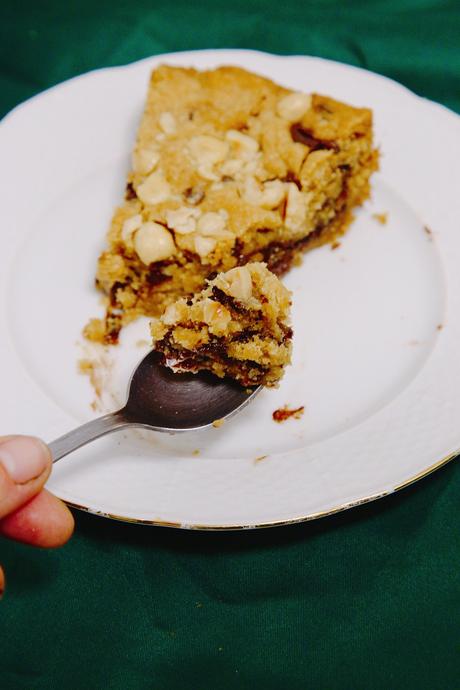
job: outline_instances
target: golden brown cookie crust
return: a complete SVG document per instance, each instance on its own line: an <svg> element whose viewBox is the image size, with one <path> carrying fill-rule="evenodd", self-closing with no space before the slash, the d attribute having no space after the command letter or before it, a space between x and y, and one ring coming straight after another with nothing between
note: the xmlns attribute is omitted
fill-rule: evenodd
<svg viewBox="0 0 460 690"><path fill-rule="evenodd" d="M235 67L222 67L208 72L162 65L151 74L145 110L140 124L124 203L116 210L108 234L108 247L98 260L97 283L110 299L105 322L92 323L85 331L89 338L115 343L121 326L141 314L157 316L180 295L192 295L203 287L206 277L252 261L263 261L280 276L309 248L330 241L344 232L351 221L353 208L363 203L369 194L369 177L377 167L378 154L372 145L372 113L367 109L355 108L321 95L295 93L264 78Z"/></svg>

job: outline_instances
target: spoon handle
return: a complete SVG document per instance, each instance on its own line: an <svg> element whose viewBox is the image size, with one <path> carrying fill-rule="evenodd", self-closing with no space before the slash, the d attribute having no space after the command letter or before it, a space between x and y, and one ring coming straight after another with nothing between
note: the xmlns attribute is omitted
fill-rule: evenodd
<svg viewBox="0 0 460 690"><path fill-rule="evenodd" d="M53 463L80 447L100 437L125 427L130 426L130 422L127 421L120 410L90 421L65 434L49 444L53 460Z"/></svg>

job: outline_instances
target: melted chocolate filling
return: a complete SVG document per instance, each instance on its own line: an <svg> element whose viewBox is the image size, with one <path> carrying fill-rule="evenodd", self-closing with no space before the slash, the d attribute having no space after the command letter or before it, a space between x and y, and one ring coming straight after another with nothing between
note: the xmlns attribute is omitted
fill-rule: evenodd
<svg viewBox="0 0 460 690"><path fill-rule="evenodd" d="M156 348L163 354L163 364L166 365L167 358L177 359L180 369L194 371L202 369L209 369L209 364L215 362L222 364L228 368L238 371L239 379L244 385L257 385L262 379L268 368L264 367L258 363L248 360L243 361L234 359L228 356L224 343L217 340L208 343L199 347L192 353L185 354L184 351L177 349L172 345L167 335L163 340L157 343ZM255 377L250 377L249 372L255 369L259 374Z"/></svg>
<svg viewBox="0 0 460 690"><path fill-rule="evenodd" d="M300 123L295 123L291 125L290 131L293 141L308 146L311 152L318 150L330 150L339 151L339 146L335 141L325 140L317 138L313 135L312 131L303 127Z"/></svg>
<svg viewBox="0 0 460 690"><path fill-rule="evenodd" d="M137 195L133 185L130 181L126 186L125 195L125 199L127 200L131 200L137 198Z"/></svg>
<svg viewBox="0 0 460 690"><path fill-rule="evenodd" d="M212 295L215 301L217 301L227 307L234 312L238 314L246 314L248 310L237 300L223 292L219 287L213 286L212 291Z"/></svg>

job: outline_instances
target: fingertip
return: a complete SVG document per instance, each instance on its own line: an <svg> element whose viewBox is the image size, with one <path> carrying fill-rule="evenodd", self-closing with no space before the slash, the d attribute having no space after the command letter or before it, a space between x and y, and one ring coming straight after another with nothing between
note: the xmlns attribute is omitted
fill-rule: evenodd
<svg viewBox="0 0 460 690"><path fill-rule="evenodd" d="M7 537L29 544L45 548L53 548L61 546L69 540L74 530L74 519L72 514L65 504L47 491L43 490L25 505L3 519L0 523L0 533Z"/></svg>
<svg viewBox="0 0 460 690"><path fill-rule="evenodd" d="M51 472L51 455L47 446L41 441L33 437L17 436L0 437L0 520L5 519L9 514L13 513L28 502L42 490Z"/></svg>
<svg viewBox="0 0 460 690"><path fill-rule="evenodd" d="M29 436L9 436L0 439L0 462L14 483L19 485L23 485L44 475L47 477L51 468L51 454L47 445L40 438Z"/></svg>

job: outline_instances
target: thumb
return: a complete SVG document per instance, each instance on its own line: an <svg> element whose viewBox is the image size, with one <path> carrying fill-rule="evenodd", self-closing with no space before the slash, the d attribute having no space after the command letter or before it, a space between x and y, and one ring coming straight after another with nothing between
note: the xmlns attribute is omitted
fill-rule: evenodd
<svg viewBox="0 0 460 690"><path fill-rule="evenodd" d="M0 437L0 520L27 502L41 490L50 474L51 466L51 457L47 446L37 438L22 436Z"/></svg>

